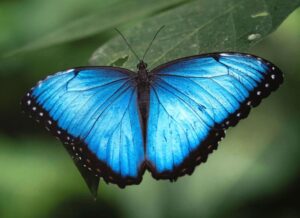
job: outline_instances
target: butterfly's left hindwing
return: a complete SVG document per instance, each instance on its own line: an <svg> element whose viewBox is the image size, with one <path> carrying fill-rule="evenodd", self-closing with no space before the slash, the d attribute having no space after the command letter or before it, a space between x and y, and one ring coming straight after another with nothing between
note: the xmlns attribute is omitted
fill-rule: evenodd
<svg viewBox="0 0 300 218"><path fill-rule="evenodd" d="M192 173L196 165L207 160L208 154L217 148L218 143L225 135L224 131L230 126L234 126L242 118L247 116L251 107L258 105L263 97L267 96L281 84L283 79L282 74L276 66L260 58L254 56L236 53L228 53L224 54L212 54L196 56L176 60L156 68L151 73L151 78L149 112L146 147L146 158L155 178L175 179L179 176Z"/></svg>
<svg viewBox="0 0 300 218"><path fill-rule="evenodd" d="M140 182L143 168L144 152L143 146L142 129L139 112L137 98L137 85L130 72L124 69L105 67L87 67L83 68L78 68L58 73L43 80L24 97L22 103L24 110L28 112L36 120L43 123L47 129L62 141L74 160L84 177L103 177L105 181L115 183L122 187L126 185Z"/></svg>

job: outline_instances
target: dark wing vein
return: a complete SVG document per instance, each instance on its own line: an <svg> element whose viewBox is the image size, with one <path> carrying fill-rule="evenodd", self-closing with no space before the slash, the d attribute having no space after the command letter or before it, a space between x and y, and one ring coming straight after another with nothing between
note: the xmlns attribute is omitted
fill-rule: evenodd
<svg viewBox="0 0 300 218"><path fill-rule="evenodd" d="M162 103L159 98L159 96L154 87L151 85L152 88L154 92L159 103L162 107L164 110L168 115L177 125L179 127L183 130L184 133L185 131L183 128L173 116L169 114L169 113ZM194 128L191 124L189 124L192 128L197 138L199 139L195 129Z"/></svg>
<svg viewBox="0 0 300 218"><path fill-rule="evenodd" d="M135 89L134 89L131 94L130 98L126 107L119 122L118 123L115 128L110 135L109 138L109 140L121 124L123 121L125 115L128 109L131 102L132 97L134 93Z"/></svg>
<svg viewBox="0 0 300 218"><path fill-rule="evenodd" d="M82 103L82 104L77 110L77 111L81 111L82 107L83 109L87 103L95 97L95 95L99 94L96 91L95 93L88 97L84 103ZM66 130L69 126L70 128L70 126L72 122L70 122L68 126L67 124ZM98 86L97 89L99 88L103 88L102 84L101 86ZM76 99L82 97L79 95L76 96L78 97L74 99ZM129 81L131 80L129 79L128 81L124 82L124 84ZM62 117L63 113L67 110L63 111L62 115L61 115ZM114 82L110 82L111 85ZM119 79L121 80L117 80L120 81L124 79ZM109 98L113 96L112 94ZM75 116L75 112L74 114L73 118ZM104 85L108 85L110 84L106 84ZM85 90L83 91L87 91L89 90ZM94 88L96 88L95 86ZM71 92L70 90L69 92Z"/></svg>
<svg viewBox="0 0 300 218"><path fill-rule="evenodd" d="M120 91L120 89L122 89L128 82L125 83L121 85L123 86L121 86L108 98L106 98L112 100L109 103L101 112L97 117L92 126L89 130L87 134L81 138L84 139L82 140L86 139L94 127L96 123L100 118L104 112L108 109L110 105L116 101L121 94L122 96L122 92L116 96L115 95L114 99L111 99L116 93ZM96 110L91 117L93 117L97 112L98 114L98 110L101 109L101 108L104 103L100 105ZM125 92L130 88L132 87L128 86L124 91ZM86 125L88 125L87 123Z"/></svg>
<svg viewBox="0 0 300 218"><path fill-rule="evenodd" d="M190 78L187 78L191 81L197 86L201 88L201 90L205 92L210 96L216 101L220 104L218 105L221 105L225 111L227 111L230 115L230 113L227 109L227 108L222 105L214 95L207 91L202 87L203 86L199 84L194 81Z"/></svg>
<svg viewBox="0 0 300 218"><path fill-rule="evenodd" d="M225 59L230 61L231 62L236 63L238 66L238 64L243 65L245 65L250 68L261 73L261 74L265 73L261 71L252 67L251 65L247 64L247 62L239 62L233 59L231 59L225 58ZM228 67L229 67L226 63L222 63L224 64Z"/></svg>
<svg viewBox="0 0 300 218"><path fill-rule="evenodd" d="M86 89L75 90L66 90L69 92L77 92L88 91L100 88L106 86L110 85L117 82L124 80L129 80L125 82L127 82L133 79L131 78L132 79L128 78L121 78L123 79L118 79L104 84L98 85L94 87ZM65 85L68 86L68 84ZM68 89L68 87L66 88Z"/></svg>
<svg viewBox="0 0 300 218"><path fill-rule="evenodd" d="M196 117L208 126L210 127L212 126L208 125L207 124L199 115L194 109L192 105L191 105L182 98L174 93L171 92L171 91L159 84L158 84L160 87L166 90L167 90L175 96L185 104L186 104L186 106L190 108L196 115ZM191 98L180 91L179 90L168 83L164 81L161 81L164 83L168 86L173 87L177 91L187 97L197 105L201 107L205 107L204 106L199 104L196 102ZM210 115L206 113L209 117L210 117Z"/></svg>
<svg viewBox="0 0 300 218"><path fill-rule="evenodd" d="M218 82L213 79L211 79L216 85L220 87L227 93L231 96L238 102L239 102L239 100L225 88L224 87L223 85L222 85ZM234 107L231 103L226 96L227 95L223 96L226 98L230 105L234 108Z"/></svg>
<svg viewBox="0 0 300 218"><path fill-rule="evenodd" d="M214 76L209 76L209 77L207 76L203 77L205 76L187 76L183 75L169 74L164 74L158 73L154 75L165 76L172 76L177 77L192 78L197 78L202 79L215 78L227 75L227 74L218 75Z"/></svg>

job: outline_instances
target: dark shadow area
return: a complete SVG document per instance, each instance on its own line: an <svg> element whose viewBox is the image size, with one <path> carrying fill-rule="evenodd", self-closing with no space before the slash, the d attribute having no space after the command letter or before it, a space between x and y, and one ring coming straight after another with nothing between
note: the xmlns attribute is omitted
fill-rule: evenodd
<svg viewBox="0 0 300 218"><path fill-rule="evenodd" d="M97 201L93 201L92 198L81 198L77 197L75 198L71 198L67 199L57 207L51 212L49 213L48 218L83 218L81 217L88 218L100 218L102 217L117 218L121 217L121 213L118 208L118 207L108 202L104 201L101 199L97 199Z"/></svg>
<svg viewBox="0 0 300 218"><path fill-rule="evenodd" d="M300 203L299 199L300 193L300 186L299 188L300 180L300 175L297 178L288 185L287 185L279 192L268 195L260 198L253 199L245 204L237 208L224 216L225 217L233 217L250 218L257 217L266 218L264 217L281 218L283 217L288 218L295 218L300 216ZM300 173L298 171L298 176Z"/></svg>

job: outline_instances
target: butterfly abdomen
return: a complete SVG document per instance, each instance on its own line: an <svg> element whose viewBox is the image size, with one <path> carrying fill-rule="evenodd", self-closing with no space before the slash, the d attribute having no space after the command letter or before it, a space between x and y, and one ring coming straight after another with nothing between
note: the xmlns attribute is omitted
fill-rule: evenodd
<svg viewBox="0 0 300 218"><path fill-rule="evenodd" d="M139 109L141 114L143 130L143 136L145 140L146 134L146 130L148 115L149 109L148 111L149 106L150 90L149 85L150 87L150 84L146 82L144 83L139 83L137 87L138 89L138 97Z"/></svg>

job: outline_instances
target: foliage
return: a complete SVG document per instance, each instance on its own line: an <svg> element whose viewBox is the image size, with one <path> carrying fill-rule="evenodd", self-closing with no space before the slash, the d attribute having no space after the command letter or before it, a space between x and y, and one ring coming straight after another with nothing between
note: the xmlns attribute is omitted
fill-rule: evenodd
<svg viewBox="0 0 300 218"><path fill-rule="evenodd" d="M159 36L146 58L146 62L150 63L150 66L156 66L169 60L195 54L219 51L245 51L261 40L277 28L280 23L300 4L300 1L293 1L292 4L285 1L245 0L241 1L233 0L217 1L202 0L198 1L194 1L141 22L124 32L127 38L141 57L153 35L162 24L166 26ZM135 69L137 60L130 52L121 38L118 36L113 39L99 48L93 55L90 60L91 65L103 65L112 64L121 58L129 57L127 61L121 65L127 68Z"/></svg>

